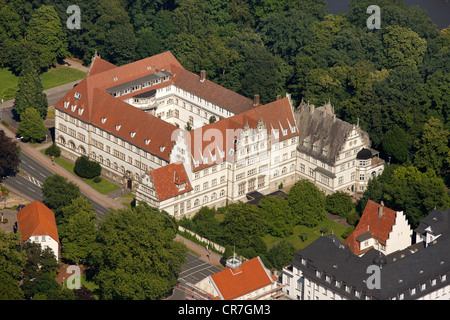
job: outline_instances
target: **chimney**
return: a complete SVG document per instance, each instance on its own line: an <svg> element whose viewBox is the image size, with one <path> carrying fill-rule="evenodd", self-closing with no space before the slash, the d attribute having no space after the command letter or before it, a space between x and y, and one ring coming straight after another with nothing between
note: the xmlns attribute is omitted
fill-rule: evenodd
<svg viewBox="0 0 450 320"><path fill-rule="evenodd" d="M200 82L204 82L206 78L206 72L205 70L201 70L200 75Z"/></svg>
<svg viewBox="0 0 450 320"><path fill-rule="evenodd" d="M383 210L384 206L384 202L382 201L381 200L381 204L378 209L378 213L379 217L382 217L384 214Z"/></svg>
<svg viewBox="0 0 450 320"><path fill-rule="evenodd" d="M279 101L277 100L281 100L281 95L277 95L277 96L276 100Z"/></svg>
<svg viewBox="0 0 450 320"><path fill-rule="evenodd" d="M253 104L254 106L258 106L259 104L259 99L261 97L257 94L254 95L254 100Z"/></svg>

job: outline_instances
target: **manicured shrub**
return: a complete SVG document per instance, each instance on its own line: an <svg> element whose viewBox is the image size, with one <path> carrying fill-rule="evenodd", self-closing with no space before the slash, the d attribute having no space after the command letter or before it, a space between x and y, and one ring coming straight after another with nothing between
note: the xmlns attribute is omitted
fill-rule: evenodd
<svg viewBox="0 0 450 320"><path fill-rule="evenodd" d="M82 156L77 159L75 163L74 172L79 176L83 178L91 179L99 176L101 172L101 168L100 164L94 161L88 160L90 159L86 156Z"/></svg>

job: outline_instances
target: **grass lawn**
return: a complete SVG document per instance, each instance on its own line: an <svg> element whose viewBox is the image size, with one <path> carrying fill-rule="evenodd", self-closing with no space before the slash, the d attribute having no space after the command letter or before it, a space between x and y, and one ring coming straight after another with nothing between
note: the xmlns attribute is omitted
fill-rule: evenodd
<svg viewBox="0 0 450 320"><path fill-rule="evenodd" d="M41 79L44 90L58 86L63 84L82 79L86 76L86 73L79 70L67 67L62 66L51 70L41 75Z"/></svg>
<svg viewBox="0 0 450 320"><path fill-rule="evenodd" d="M58 86L63 84L82 79L86 76L86 73L82 71L64 66L52 69L40 75L43 87L44 90ZM19 78L6 68L0 68L0 99L2 98L5 100L13 99L15 96L15 92L17 88Z"/></svg>
<svg viewBox="0 0 450 320"><path fill-rule="evenodd" d="M120 188L121 187L107 180L102 178L101 182L97 183L92 180L94 179L79 178L99 192L103 194L106 194ZM68 171L75 175L74 170L74 164L64 159L60 158L54 158L55 162L64 168ZM42 150L43 154L46 150Z"/></svg>
<svg viewBox="0 0 450 320"><path fill-rule="evenodd" d="M309 228L305 226L299 225L295 226L293 232L289 237L283 238L274 237L268 234L263 237L263 239L267 246L269 248L276 244L284 239L290 242L294 246L297 251L303 249L323 234L319 231L324 227L328 227L328 231L324 235L330 234L332 231L339 239L344 240L341 235L346 231L346 227L326 217L318 226L313 228ZM305 232L307 236L307 240L303 242L299 236L302 232Z"/></svg>

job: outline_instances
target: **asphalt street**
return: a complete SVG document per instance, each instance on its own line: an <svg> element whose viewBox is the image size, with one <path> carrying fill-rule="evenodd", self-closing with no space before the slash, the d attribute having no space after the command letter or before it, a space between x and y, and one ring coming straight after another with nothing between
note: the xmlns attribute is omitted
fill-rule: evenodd
<svg viewBox="0 0 450 320"><path fill-rule="evenodd" d="M55 173L53 172L25 153L23 151L20 156L21 160L20 169L23 170L23 174L18 174L14 177L9 177L4 180L4 184L16 190L31 199L42 202L43 200L41 186L46 177L47 177ZM84 194L82 193L93 205L95 211L100 219L111 210L104 207Z"/></svg>

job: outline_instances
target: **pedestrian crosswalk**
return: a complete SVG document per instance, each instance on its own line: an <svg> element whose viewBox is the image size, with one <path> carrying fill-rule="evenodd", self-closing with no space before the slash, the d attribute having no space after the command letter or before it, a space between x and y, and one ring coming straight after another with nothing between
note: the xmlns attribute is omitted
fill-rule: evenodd
<svg viewBox="0 0 450 320"><path fill-rule="evenodd" d="M27 179L31 182L39 187L41 187L41 185L42 185L40 181L31 176L27 176L29 177Z"/></svg>

